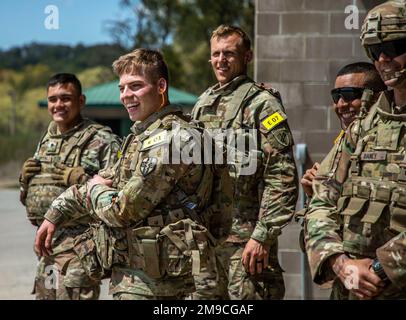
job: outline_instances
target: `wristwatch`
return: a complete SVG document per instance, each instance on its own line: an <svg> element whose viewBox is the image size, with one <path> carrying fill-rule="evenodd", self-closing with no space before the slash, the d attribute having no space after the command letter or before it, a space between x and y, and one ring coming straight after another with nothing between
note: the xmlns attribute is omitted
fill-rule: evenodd
<svg viewBox="0 0 406 320"><path fill-rule="evenodd" d="M379 260L378 259L374 259L371 265L372 270L373 270L378 277L383 281L389 283L390 281L385 272Z"/></svg>

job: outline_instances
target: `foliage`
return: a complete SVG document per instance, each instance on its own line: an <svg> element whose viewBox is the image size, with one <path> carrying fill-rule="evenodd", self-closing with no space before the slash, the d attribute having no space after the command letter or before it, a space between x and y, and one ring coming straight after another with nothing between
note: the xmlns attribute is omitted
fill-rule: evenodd
<svg viewBox="0 0 406 320"><path fill-rule="evenodd" d="M18 71L22 71L27 65L47 65L53 73L62 72L69 72L74 73L82 71L87 68L101 66L110 67L113 60L124 53L125 49L118 45L105 44L86 46L80 44L75 46L38 44L34 42L30 44L19 47L12 48L6 51L0 51L0 69L10 69Z"/></svg>
<svg viewBox="0 0 406 320"><path fill-rule="evenodd" d="M17 161L21 162L22 160L26 159L34 154L37 144L40 139L42 132L26 132L24 133L19 133L13 137L0 135L0 148L2 151L0 154L0 166L11 161Z"/></svg>
<svg viewBox="0 0 406 320"><path fill-rule="evenodd" d="M95 67L94 67L86 69L78 73L77 74L78 79L80 80L83 88L88 88L94 86L98 84L105 83L114 80L116 77L113 72L111 67L99 66Z"/></svg>
<svg viewBox="0 0 406 320"><path fill-rule="evenodd" d="M199 94L214 82L210 66L207 62L209 58L209 42L212 31L220 24L233 24L242 27L253 40L254 30L254 0L163 0L120 0L123 9L133 13L134 17L128 17L122 20L109 21L108 29L114 39L119 45L129 48L144 47L157 48L162 50L169 66L172 86L189 91Z"/></svg>
<svg viewBox="0 0 406 320"><path fill-rule="evenodd" d="M0 69L0 115L0 150L2 150L0 157L0 165L15 160L20 161L33 154L36 145L41 135L45 131L50 120L47 109L38 107L38 101L46 98L46 84L48 80L53 73L48 65L41 64L24 66L18 71L6 69ZM98 84L110 81L115 77L112 72L110 67L100 66L86 69L77 74L84 88L90 87Z"/></svg>
<svg viewBox="0 0 406 320"><path fill-rule="evenodd" d="M109 81L115 78L111 70L111 63L121 55L136 47L147 47L159 49L164 53L169 66L172 86L194 93L199 94L215 81L208 60L210 55L209 44L211 32L219 25L223 23L239 25L253 38L254 22L254 0L119 0L123 8L129 14L125 20L110 20L106 26L116 43L85 46L81 44L73 46L32 43L4 51L0 50L0 135L0 164L17 159L21 160L32 154L41 135L46 128L49 121L47 110L38 108L37 102L46 97L46 83L52 74L63 72L76 73L84 88Z"/></svg>

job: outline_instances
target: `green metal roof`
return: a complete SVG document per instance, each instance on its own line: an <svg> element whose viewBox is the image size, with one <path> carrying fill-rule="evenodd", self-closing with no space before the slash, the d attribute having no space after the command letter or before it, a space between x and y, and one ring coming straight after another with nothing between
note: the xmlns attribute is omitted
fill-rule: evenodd
<svg viewBox="0 0 406 320"><path fill-rule="evenodd" d="M84 94L86 95L86 105L91 107L95 107L112 106L122 107L122 104L119 98L119 92L118 85L120 81L116 80L111 82L95 86L84 90ZM184 91L171 87L169 87L169 99L171 103L176 104L193 106L196 102L198 97L194 95ZM41 107L47 106L47 100L42 100L38 102Z"/></svg>

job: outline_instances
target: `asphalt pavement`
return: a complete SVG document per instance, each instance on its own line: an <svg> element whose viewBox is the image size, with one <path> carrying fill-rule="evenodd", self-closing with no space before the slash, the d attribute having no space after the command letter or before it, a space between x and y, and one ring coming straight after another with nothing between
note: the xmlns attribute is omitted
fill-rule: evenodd
<svg viewBox="0 0 406 320"><path fill-rule="evenodd" d="M36 228L31 225L26 218L25 208L19 201L19 191L16 189L0 189L0 289L0 299L5 300L33 300L34 296L29 293L32 291L34 281L37 259L33 250L33 246ZM108 280L104 280L102 286L100 299L112 299L108 294Z"/></svg>

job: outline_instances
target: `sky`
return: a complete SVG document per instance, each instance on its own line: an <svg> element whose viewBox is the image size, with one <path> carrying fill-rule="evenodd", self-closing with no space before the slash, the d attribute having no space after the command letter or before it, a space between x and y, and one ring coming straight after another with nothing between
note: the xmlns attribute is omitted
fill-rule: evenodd
<svg viewBox="0 0 406 320"><path fill-rule="evenodd" d="M5 50L15 46L19 46L33 42L57 44L66 44L75 45L79 43L88 45L99 43L107 43L113 41L103 25L106 20L117 19L123 18L128 13L119 6L119 0L0 0L0 50ZM59 14L59 21L56 19Z"/></svg>

